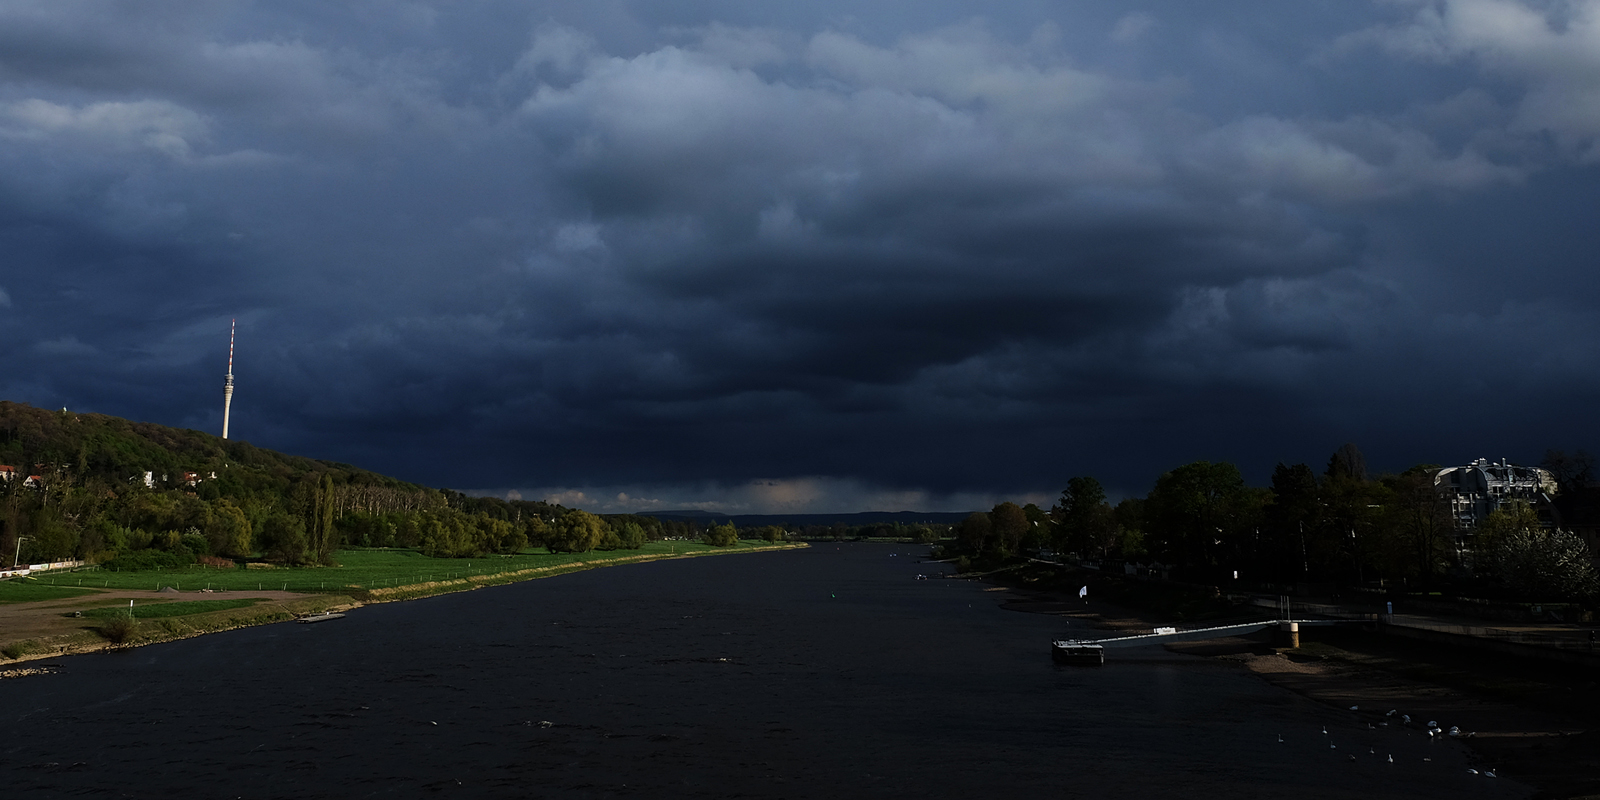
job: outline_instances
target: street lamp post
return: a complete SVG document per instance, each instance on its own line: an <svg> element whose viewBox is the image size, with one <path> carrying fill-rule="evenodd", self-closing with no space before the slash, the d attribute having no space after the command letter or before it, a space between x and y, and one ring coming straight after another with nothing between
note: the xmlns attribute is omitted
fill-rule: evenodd
<svg viewBox="0 0 1600 800"><path fill-rule="evenodd" d="M16 550L14 554L14 560L13 569L16 569L20 563L20 546L23 540L30 538L32 538L18 535L16 542Z"/></svg>

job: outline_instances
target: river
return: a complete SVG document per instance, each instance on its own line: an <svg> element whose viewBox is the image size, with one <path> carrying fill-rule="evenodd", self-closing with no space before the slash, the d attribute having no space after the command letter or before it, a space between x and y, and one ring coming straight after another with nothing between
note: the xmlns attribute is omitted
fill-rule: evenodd
<svg viewBox="0 0 1600 800"><path fill-rule="evenodd" d="M1314 704L1222 663L1149 648L1115 651L1103 667L1056 667L1047 644L1068 630L1060 618L1005 610L981 582L915 579L946 571L915 545L828 544L804 550L644 563L359 610L319 625L278 624L125 651L60 659L59 673L0 682L0 784L11 797L267 798L458 797L935 797L1522 798L1532 793L1520 783L1471 775L1465 749L1412 732L1369 729L1347 712Z"/></svg>

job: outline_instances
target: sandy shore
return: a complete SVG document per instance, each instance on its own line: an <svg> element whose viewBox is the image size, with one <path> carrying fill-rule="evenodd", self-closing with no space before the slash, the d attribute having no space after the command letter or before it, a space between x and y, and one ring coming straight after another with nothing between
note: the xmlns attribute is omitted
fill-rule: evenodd
<svg viewBox="0 0 1600 800"><path fill-rule="evenodd" d="M1429 720L1475 734L1459 740L1476 754L1478 765L1539 788L1539 798L1600 798L1600 731L1595 724L1595 709L1600 707L1600 689L1592 679L1529 662L1480 656L1372 634L1323 634L1332 629L1308 629L1299 649L1276 647L1269 634L1166 646L1168 650L1231 662L1270 683L1335 708L1350 710L1371 725L1400 725L1400 714L1409 714L1420 736ZM1151 619L1136 612L1091 599L1089 603L1057 593L1005 588L1005 609L1073 618L1093 628L1109 631L1147 631L1164 622ZM1439 674L1440 680L1417 679L1409 673Z"/></svg>

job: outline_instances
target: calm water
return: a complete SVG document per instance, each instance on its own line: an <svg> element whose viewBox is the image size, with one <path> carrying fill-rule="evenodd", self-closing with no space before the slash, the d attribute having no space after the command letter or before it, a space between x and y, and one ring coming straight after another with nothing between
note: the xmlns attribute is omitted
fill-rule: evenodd
<svg viewBox="0 0 1600 800"><path fill-rule="evenodd" d="M1531 792L1513 781L1469 776L1465 750L1412 733L1367 730L1344 712L1317 706L1223 664L1154 649L1117 651L1102 668L1056 668L1047 642L1066 631L1061 619L1003 610L981 583L913 579L943 566L915 563L924 550L907 545L827 544L807 550L625 566L401 604L368 607L325 625L272 625L120 653L62 658L60 674L0 683L0 795L11 797L806 797L949 797L1514 798Z"/></svg>

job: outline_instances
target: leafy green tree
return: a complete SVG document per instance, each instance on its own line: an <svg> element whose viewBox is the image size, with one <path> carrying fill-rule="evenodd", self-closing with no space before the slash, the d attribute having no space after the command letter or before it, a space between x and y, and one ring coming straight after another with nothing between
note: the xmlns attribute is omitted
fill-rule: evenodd
<svg viewBox="0 0 1600 800"><path fill-rule="evenodd" d="M332 476L324 472L320 477L312 476L307 511L307 521L306 525L311 558L318 563L327 564L332 562L333 553L339 543L335 523L335 490Z"/></svg>
<svg viewBox="0 0 1600 800"><path fill-rule="evenodd" d="M23 549L30 553L32 558L42 561L66 560L75 557L79 544L79 533L61 517L59 506L44 506L33 512L30 538Z"/></svg>
<svg viewBox="0 0 1600 800"><path fill-rule="evenodd" d="M980 556L992 548L993 528L989 515L982 512L974 512L966 517L957 527L957 538L959 543L974 554Z"/></svg>
<svg viewBox="0 0 1600 800"><path fill-rule="evenodd" d="M210 551L214 554L231 558L242 558L250 554L253 537L253 532L249 521L244 512L227 499L222 499L213 505L205 533L209 543Z"/></svg>
<svg viewBox="0 0 1600 800"><path fill-rule="evenodd" d="M989 515L992 534L1002 555L1008 555L1018 552L1022 541L1031 528L1025 511L1015 503L1007 501L994 506Z"/></svg>
<svg viewBox="0 0 1600 800"><path fill-rule="evenodd" d="M597 548L603 540L607 528L603 520L597 516L578 509L574 509L565 512L556 518L555 522L549 525L544 540L545 546L553 552L588 552Z"/></svg>
<svg viewBox="0 0 1600 800"><path fill-rule="evenodd" d="M1145 498L1130 497L1122 500L1112 509L1112 520L1116 530L1116 551L1120 557L1130 560L1139 560L1149 555L1145 541Z"/></svg>
<svg viewBox="0 0 1600 800"><path fill-rule="evenodd" d="M632 519L621 523L616 529L620 547L626 549L639 549L647 542L647 533L643 526Z"/></svg>
<svg viewBox="0 0 1600 800"><path fill-rule="evenodd" d="M1312 543L1320 534L1324 516L1318 481L1312 469L1304 463L1289 465L1279 462L1275 467L1270 488L1271 498L1265 514L1266 532L1266 568L1272 576L1281 581L1305 580L1309 572Z"/></svg>
<svg viewBox="0 0 1600 800"><path fill-rule="evenodd" d="M264 551L269 558L291 564L302 563L308 560L308 549L309 541L306 533L304 519L284 512L277 512L267 517L261 533Z"/></svg>
<svg viewBox="0 0 1600 800"><path fill-rule="evenodd" d="M1250 512L1251 498L1237 467L1230 463L1200 461L1179 467L1161 476L1147 498L1148 546L1156 557L1166 562L1216 571L1224 557L1232 555L1241 526Z"/></svg>
<svg viewBox="0 0 1600 800"><path fill-rule="evenodd" d="M1078 476L1070 479L1060 498L1051 511L1052 518L1056 524L1062 549L1086 556L1107 557L1116 543L1116 529L1111 509L1102 486L1095 478L1087 476Z"/></svg>
<svg viewBox="0 0 1600 800"><path fill-rule="evenodd" d="M712 546L719 547L726 547L735 544L738 540L737 530L731 521L710 528L702 535L703 541Z"/></svg>
<svg viewBox="0 0 1600 800"><path fill-rule="evenodd" d="M1425 587L1430 587L1451 558L1451 544L1455 537L1448 499L1439 493L1433 481L1440 468L1434 464L1424 464L1412 467L1401 474L1382 478L1391 498L1386 516L1386 524L1404 546L1409 566L1400 572L1406 577L1417 576Z"/></svg>
<svg viewBox="0 0 1600 800"><path fill-rule="evenodd" d="M1516 527L1493 536L1486 547L1480 547L1475 554L1476 565L1483 576L1525 600L1537 600L1554 598L1576 600L1592 597L1600 586L1587 546L1582 538L1569 532L1538 528L1536 518L1534 527Z"/></svg>

